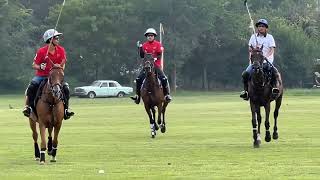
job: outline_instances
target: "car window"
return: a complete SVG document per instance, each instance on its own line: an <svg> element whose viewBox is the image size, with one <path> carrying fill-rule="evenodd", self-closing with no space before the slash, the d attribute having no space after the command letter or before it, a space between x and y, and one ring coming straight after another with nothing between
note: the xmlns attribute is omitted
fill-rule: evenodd
<svg viewBox="0 0 320 180"><path fill-rule="evenodd" d="M95 81L90 85L93 86L99 87L100 86L100 82L99 81Z"/></svg>
<svg viewBox="0 0 320 180"><path fill-rule="evenodd" d="M108 83L102 83L101 87L108 87Z"/></svg>
<svg viewBox="0 0 320 180"><path fill-rule="evenodd" d="M115 83L111 82L109 83L109 87L117 87L117 85Z"/></svg>

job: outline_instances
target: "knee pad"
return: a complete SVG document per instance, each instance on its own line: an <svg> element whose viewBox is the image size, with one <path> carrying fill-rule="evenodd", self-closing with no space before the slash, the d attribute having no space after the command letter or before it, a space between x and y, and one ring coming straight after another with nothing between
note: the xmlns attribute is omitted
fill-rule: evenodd
<svg viewBox="0 0 320 180"><path fill-rule="evenodd" d="M143 81L143 79L141 78L136 78L136 83L139 84L137 83L142 83Z"/></svg>
<svg viewBox="0 0 320 180"><path fill-rule="evenodd" d="M161 78L161 82L164 87L167 87L168 85L168 80L165 76Z"/></svg>
<svg viewBox="0 0 320 180"><path fill-rule="evenodd" d="M243 80L247 80L246 81L249 79L250 75L250 73L246 71L243 71L242 76Z"/></svg>
<svg viewBox="0 0 320 180"><path fill-rule="evenodd" d="M31 82L28 86L27 90L26 91L26 95L30 97L33 96L35 96L36 92L38 88L39 84L38 85L35 81L31 81Z"/></svg>
<svg viewBox="0 0 320 180"><path fill-rule="evenodd" d="M67 99L68 98L69 98L70 91L69 88L69 84L66 82L64 82L62 86L64 86L62 88L64 93Z"/></svg>
<svg viewBox="0 0 320 180"><path fill-rule="evenodd" d="M63 82L62 86L68 88L69 90L69 84L67 82Z"/></svg>

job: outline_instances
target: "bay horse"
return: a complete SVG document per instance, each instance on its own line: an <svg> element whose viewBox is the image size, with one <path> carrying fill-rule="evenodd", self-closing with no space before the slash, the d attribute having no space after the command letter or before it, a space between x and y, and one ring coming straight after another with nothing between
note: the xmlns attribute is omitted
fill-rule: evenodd
<svg viewBox="0 0 320 180"><path fill-rule="evenodd" d="M253 138L254 139L253 146L256 148L260 147L261 141L260 133L261 117L260 107L263 106L265 110L265 126L266 130L265 141L270 143L271 139L270 130L269 131L270 125L269 118L271 102L275 101L274 119L273 136L274 140L278 139L278 135L277 120L279 112L280 107L282 102L283 92L283 87L281 78L280 73L270 73L268 76L268 72L264 70L264 65L267 65L263 63L265 59L262 53L263 46L260 48L255 48L251 47L252 50L251 55L251 60L253 71L248 83L248 92L250 101L250 105L252 116ZM272 93L272 81L276 81L277 77L277 87L279 88L279 93L276 97ZM257 126L257 121L258 123L258 129ZM274 78L273 76L278 76Z"/></svg>
<svg viewBox="0 0 320 180"><path fill-rule="evenodd" d="M156 132L159 128L159 125L162 133L166 133L165 113L168 102L165 101L164 97L163 88L160 84L154 65L154 60L151 54L146 54L144 58L144 72L146 73L146 77L141 88L141 96L144 103L144 106L149 118L150 124L151 134L151 138L155 138L156 134ZM157 124L155 120L156 116L156 111L155 107L157 107Z"/></svg>
<svg viewBox="0 0 320 180"><path fill-rule="evenodd" d="M32 112L29 119L30 126L33 134L34 146L34 151L36 160L40 160L41 165L45 164L45 154L46 150L48 150L48 154L52 156L51 162L56 162L56 158L58 142L58 138L59 132L63 122L64 114L63 94L62 83L64 79L64 73L63 68L59 67L53 67L50 71L49 77L44 83L39 99L36 105L36 113ZM39 151L39 147L37 142L38 136L37 130L36 126L38 122L40 131L41 139L41 151ZM48 127L48 145L46 142L46 130ZM54 137L52 140L52 133L54 129ZM46 144L48 148L46 148Z"/></svg>

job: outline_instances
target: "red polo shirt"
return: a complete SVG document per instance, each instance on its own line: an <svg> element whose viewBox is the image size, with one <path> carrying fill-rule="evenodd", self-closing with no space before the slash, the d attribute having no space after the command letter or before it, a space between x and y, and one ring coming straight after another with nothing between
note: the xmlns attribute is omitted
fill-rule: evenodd
<svg viewBox="0 0 320 180"><path fill-rule="evenodd" d="M37 75L35 76L42 76L46 77L49 76L49 73L52 67L52 63L53 63L56 64L60 64L64 61L62 60L66 60L66 55L65 51L63 47L58 45L56 47L55 45L55 50L54 54L48 53L48 58L45 58L48 50L49 45L47 45L38 49L38 50L35 57L34 58L34 64L40 65L42 63L46 63L46 68L43 70L36 70L35 74ZM50 59L52 62L51 64Z"/></svg>
<svg viewBox="0 0 320 180"><path fill-rule="evenodd" d="M164 48L163 48L161 43L158 41L155 40L151 42L148 41L143 44L142 49L143 49L145 53L151 53L153 58L157 58L157 59L154 64L158 67L161 67L161 58L158 58L158 55L161 55L162 51L163 53Z"/></svg>

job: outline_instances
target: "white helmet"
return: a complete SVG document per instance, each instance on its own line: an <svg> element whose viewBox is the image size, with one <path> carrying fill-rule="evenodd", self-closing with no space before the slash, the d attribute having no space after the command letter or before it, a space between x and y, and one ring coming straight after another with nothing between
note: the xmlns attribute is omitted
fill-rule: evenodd
<svg viewBox="0 0 320 180"><path fill-rule="evenodd" d="M155 34L153 35L157 36L157 33L155 29L153 28L148 28L144 34L146 37L148 33L149 34Z"/></svg>
<svg viewBox="0 0 320 180"><path fill-rule="evenodd" d="M44 33L43 38L43 39L46 44L48 40L53 37L58 36L63 34L61 32L60 34L57 30L51 29L48 30Z"/></svg>

